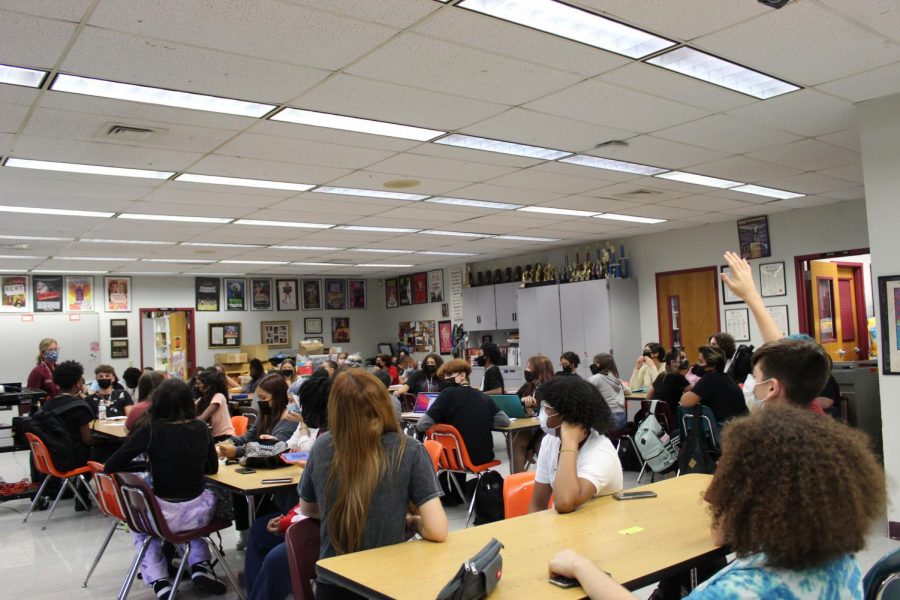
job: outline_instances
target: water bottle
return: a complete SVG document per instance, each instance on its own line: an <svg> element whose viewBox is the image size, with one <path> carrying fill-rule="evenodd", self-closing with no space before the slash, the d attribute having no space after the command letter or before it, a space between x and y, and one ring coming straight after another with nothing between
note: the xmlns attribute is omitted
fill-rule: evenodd
<svg viewBox="0 0 900 600"><path fill-rule="evenodd" d="M99 419L102 420L106 419L107 417L106 403L102 398L99 403Z"/></svg>

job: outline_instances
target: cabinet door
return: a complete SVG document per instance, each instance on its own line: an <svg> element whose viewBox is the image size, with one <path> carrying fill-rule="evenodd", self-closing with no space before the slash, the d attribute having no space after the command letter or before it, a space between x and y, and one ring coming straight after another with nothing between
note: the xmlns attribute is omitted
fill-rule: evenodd
<svg viewBox="0 0 900 600"><path fill-rule="evenodd" d="M495 297L497 329L503 330L519 328L517 317L517 293L520 288L520 283L507 283L494 287Z"/></svg>
<svg viewBox="0 0 900 600"><path fill-rule="evenodd" d="M582 298L583 283L570 283L559 286L560 318L562 337L562 351L571 351L578 355L581 360L579 374L583 375L582 371L587 371L585 363L585 355L587 347L584 314ZM555 368L558 368L559 356L562 352L550 357L554 364Z"/></svg>
<svg viewBox="0 0 900 600"><path fill-rule="evenodd" d="M589 366L594 355L600 353L610 353L612 349L609 298L606 280L595 280L579 284L581 289L583 327L585 342L585 353L588 358L583 359L580 371L584 371L583 375L590 375Z"/></svg>
<svg viewBox="0 0 900 600"><path fill-rule="evenodd" d="M537 288L520 288L517 292L517 305L519 313L520 364L524 367L528 358L538 353L540 346L539 319L537 299Z"/></svg>
<svg viewBox="0 0 900 600"><path fill-rule="evenodd" d="M477 331L484 328L480 326L478 317L479 313L479 290L484 288L462 288L462 295L463 324L466 331Z"/></svg>
<svg viewBox="0 0 900 600"><path fill-rule="evenodd" d="M495 286L485 286L479 288L479 297L478 301L479 311L479 330L488 331L497 329L497 321L495 301Z"/></svg>
<svg viewBox="0 0 900 600"><path fill-rule="evenodd" d="M551 285L534 288L537 292L536 296L537 312L535 318L538 322L538 345L535 353L546 354L556 366L562 351L562 344L560 310L560 297L559 293L560 285Z"/></svg>

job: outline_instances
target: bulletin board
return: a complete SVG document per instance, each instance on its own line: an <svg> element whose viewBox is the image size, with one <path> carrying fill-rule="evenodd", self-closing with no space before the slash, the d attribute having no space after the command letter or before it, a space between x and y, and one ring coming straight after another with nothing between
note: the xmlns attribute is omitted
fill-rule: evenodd
<svg viewBox="0 0 900 600"><path fill-rule="evenodd" d="M47 337L57 340L60 348L60 361L75 360L83 364L86 380L92 380L95 367L101 363L100 348L101 339L99 317L98 313L20 313L18 314L0 314L0 330L6 340L15 340L15 343L0 344L0 382L20 382L25 386L29 374L35 365L40 340Z"/></svg>
<svg viewBox="0 0 900 600"><path fill-rule="evenodd" d="M420 353L428 353L435 352L436 334L436 323L432 320L421 321L399 322L399 341L409 347L413 352Z"/></svg>

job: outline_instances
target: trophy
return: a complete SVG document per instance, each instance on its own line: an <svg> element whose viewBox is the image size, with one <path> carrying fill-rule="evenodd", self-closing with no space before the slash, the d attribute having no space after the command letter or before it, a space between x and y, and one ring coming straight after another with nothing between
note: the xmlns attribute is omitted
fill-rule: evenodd
<svg viewBox="0 0 900 600"><path fill-rule="evenodd" d="M524 272L522 276L522 286L520 287L525 287L529 284L533 282L533 277L532 266L528 263L525 268Z"/></svg>
<svg viewBox="0 0 900 600"><path fill-rule="evenodd" d="M534 269L534 282L537 283L543 282L543 268L540 263L536 263Z"/></svg>

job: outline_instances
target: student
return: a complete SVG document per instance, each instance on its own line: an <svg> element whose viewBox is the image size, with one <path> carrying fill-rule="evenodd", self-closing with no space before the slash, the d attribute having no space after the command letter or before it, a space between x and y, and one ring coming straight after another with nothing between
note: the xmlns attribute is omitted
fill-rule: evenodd
<svg viewBox="0 0 900 600"><path fill-rule="evenodd" d="M374 361L375 369L387 372L390 377L391 386L399 384L399 372L397 368L393 363L393 358L386 354L380 354L375 357Z"/></svg>
<svg viewBox="0 0 900 600"><path fill-rule="evenodd" d="M265 440L288 441L296 428L296 421L285 419L289 403L287 383L280 374L274 373L266 376L257 385L255 393L259 408L259 417L243 436L233 436L227 441L216 446L217 452L220 456L231 459L243 456L246 444L253 441Z"/></svg>
<svg viewBox="0 0 900 600"><path fill-rule="evenodd" d="M624 387L620 379L614 359L611 354L603 353L594 356L591 370L594 374L586 381L597 388L607 405L611 414L612 431L619 431L624 429L627 420L626 416Z"/></svg>
<svg viewBox="0 0 900 600"><path fill-rule="evenodd" d="M127 417L125 423L125 427L127 431L132 431L144 421L142 418L150 406L152 393L165 379L165 374L160 371L149 371L143 373L139 378L137 387L138 401L132 408Z"/></svg>
<svg viewBox="0 0 900 600"><path fill-rule="evenodd" d="M443 359L437 354L431 353L426 356L422 363L422 368L416 371L407 379L406 383L396 390L395 394L399 396L405 393L416 395L423 392L437 392L440 384L440 380L437 376L438 369L443 365Z"/></svg>
<svg viewBox="0 0 900 600"><path fill-rule="evenodd" d="M541 404L539 419L545 434L537 461L534 490L530 506L530 512L546 510L552 494L555 508L559 513L571 512L592 498L615 493L623 488L622 468L615 449L605 434L610 429L610 413L597 388L581 378L567 377L555 377L542 386L536 394Z"/></svg>
<svg viewBox="0 0 900 600"><path fill-rule="evenodd" d="M535 395L536 390L554 376L552 363L548 357L541 354L539 354L528 358L523 374L525 382L516 393L522 402L527 414L533 414L539 407Z"/></svg>
<svg viewBox="0 0 900 600"><path fill-rule="evenodd" d="M227 439L235 434L228 409L228 391L223 377L213 369L201 372L198 376L196 384L201 396L197 404L198 419L205 422L209 423L214 441L219 442Z"/></svg>
<svg viewBox="0 0 900 600"><path fill-rule="evenodd" d="M300 483L300 510L305 517L320 519L320 559L402 542L413 532L428 540L441 543L447 536L447 521L439 498L440 494L430 457L418 441L401 433L395 419L387 391L377 379L360 369L348 369L335 376L328 404L328 433L321 436L314 446ZM285 553L276 548L268 554L248 596L250 600L284 597L290 593L290 578ZM322 600L357 597L320 572L316 584L316 599ZM410 503L415 506L418 514L410 516L407 511Z"/></svg>
<svg viewBox="0 0 900 600"><path fill-rule="evenodd" d="M57 341L51 338L43 338L39 344L39 353L36 361L36 365L29 374L27 380L26 387L30 389L43 390L46 394L46 400L56 397L60 394L60 390L57 384L53 380L53 372L59 357L59 347Z"/></svg>
<svg viewBox="0 0 900 600"><path fill-rule="evenodd" d="M256 388L256 387L260 381L266 374L262 362L257 358L253 358L249 363L248 369L250 380L243 388L244 393L253 394Z"/></svg>
<svg viewBox="0 0 900 600"><path fill-rule="evenodd" d="M299 399L301 410L300 414L301 418L294 433L287 442L288 447L300 451L309 451L319 434L327 430L327 403L332 381L325 370L316 370L300 390Z"/></svg>
<svg viewBox="0 0 900 600"><path fill-rule="evenodd" d="M398 366L400 370L399 377L399 383L405 385L416 370L416 360L407 354L403 354L398 361Z"/></svg>
<svg viewBox="0 0 900 600"><path fill-rule="evenodd" d="M653 382L664 370L665 349L659 344L655 342L650 342L645 345L641 356L637 360L629 382L629 387L634 391L649 389Z"/></svg>
<svg viewBox="0 0 900 600"><path fill-rule="evenodd" d="M665 371L657 377L647 392L646 400L658 399L666 402L671 408L673 417L677 418L681 397L691 388L687 376L690 368L690 364L686 354L679 348L674 348L665 356Z"/></svg>
<svg viewBox="0 0 900 600"><path fill-rule="evenodd" d="M127 367L123 373L122 379L125 385L125 388L133 398L140 398L137 395L137 390L139 379L142 374L142 371L134 367Z"/></svg>
<svg viewBox="0 0 900 600"><path fill-rule="evenodd" d="M384 386L387 391L391 386L390 377L385 370L377 370L372 373ZM399 399L395 395L391 394L390 399L398 420L398 424L402 419L402 406Z"/></svg>
<svg viewBox="0 0 900 600"><path fill-rule="evenodd" d="M485 343L480 347L481 355L476 358L476 365L484 367L484 374L482 382L481 389L484 393L489 395L496 394L505 394L504 383L502 373L497 365L500 363L500 352L498 346L492 343Z"/></svg>
<svg viewBox="0 0 900 600"><path fill-rule="evenodd" d="M95 379L99 390L89 395L86 399L95 411L95 415L103 413L108 417L127 416L131 410L134 403L130 394L123 389L117 390L113 388L116 377L114 367L102 363L95 368ZM101 405L104 410L100 411Z"/></svg>
<svg viewBox="0 0 900 600"><path fill-rule="evenodd" d="M148 411L149 423L129 436L125 443L104 465L107 473L126 471L134 458L141 454L148 455L153 488L160 508L170 529L175 533L202 527L213 519L216 501L212 491L204 489L204 475L218 472L218 462L212 440L205 423L197 419L193 400L188 385L177 379L169 379L160 384L153 396L151 406ZM212 566L208 547L201 539L190 541L189 561L191 577L195 590L202 593L225 594L225 585L217 579ZM173 589L161 543L154 538L150 543L141 564L142 580L155 591L157 598L168 598ZM135 546L141 547L145 539L145 534L133 533Z"/></svg>
<svg viewBox="0 0 900 600"><path fill-rule="evenodd" d="M228 390L229 389L237 388L241 387L239 382L227 375L225 371L224 365L220 363L216 363L213 368L218 374L222 376L225 382Z"/></svg>
<svg viewBox="0 0 900 600"><path fill-rule="evenodd" d="M724 433L723 451L716 474L704 497L711 505L713 542L728 545L738 558L695 589L688 597L693 600L731 598L863 598L862 573L853 554L863 549L871 525L884 514L886 490L884 472L869 449L866 435L841 424L783 404L731 423ZM590 599L635 598L588 559L566 549L550 560L549 572L577 579ZM841 500L841 518L822 516L823 493Z"/></svg>
<svg viewBox="0 0 900 600"><path fill-rule="evenodd" d="M703 368L704 373L700 380L688 391L683 394L680 401L680 406L690 408L701 403L711 409L719 425L736 416L747 414L748 410L741 390L733 380L724 373L725 357L720 349L712 346L701 346L699 350L698 365Z"/></svg>
<svg viewBox="0 0 900 600"><path fill-rule="evenodd" d="M748 346L742 345L738 347L732 335L725 332L718 332L711 335L708 341L708 345L719 347L725 355L726 361L724 372L734 379L737 384L743 383L747 376L752 370L750 359L753 350L753 346Z"/></svg>
<svg viewBox="0 0 900 600"><path fill-rule="evenodd" d="M574 352L566 351L560 356L560 364L561 370L554 375L559 376L564 376L577 375L577 369L580 364L580 358Z"/></svg>
<svg viewBox="0 0 900 600"><path fill-rule="evenodd" d="M347 352L341 352L337 355L336 362L339 368L344 367L346 364L349 356Z"/></svg>
<svg viewBox="0 0 900 600"><path fill-rule="evenodd" d="M289 387L298 379L296 367L295 363L293 359L285 359L278 365L277 370L285 379Z"/></svg>
<svg viewBox="0 0 900 600"><path fill-rule="evenodd" d="M421 417L416 426L417 430L423 433L436 424L446 424L455 427L462 437L472 463L476 465L487 463L494 459L492 428L507 426L511 423L508 415L497 407L493 400L483 392L470 388L468 379L472 371L469 363L462 359L455 359L444 363L439 372L439 377L444 380L444 388L426 413Z"/></svg>
<svg viewBox="0 0 900 600"><path fill-rule="evenodd" d="M753 377L745 382L744 393L751 402L767 407L775 403L789 403L823 415L821 407L814 401L826 385L830 371L830 360L822 346L813 341L784 338L778 341L765 343L755 351L752 357Z"/></svg>

